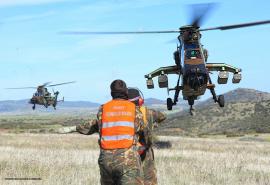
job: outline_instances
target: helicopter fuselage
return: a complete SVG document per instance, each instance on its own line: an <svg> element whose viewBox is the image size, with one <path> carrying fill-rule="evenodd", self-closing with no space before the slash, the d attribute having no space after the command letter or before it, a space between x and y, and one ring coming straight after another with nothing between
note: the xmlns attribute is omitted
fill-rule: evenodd
<svg viewBox="0 0 270 185"><path fill-rule="evenodd" d="M181 61L183 61L182 72L182 94L185 100L186 99L197 99L197 97L203 95L205 92L207 88L208 78L208 73L205 62L205 58L204 54L203 49L199 41L200 37L200 33L195 31L194 32L189 30L183 30L182 34L179 38L179 39L182 44L180 48L178 48L181 60L179 65L181 65Z"/></svg>
<svg viewBox="0 0 270 185"><path fill-rule="evenodd" d="M33 109L35 109L35 105L37 104L38 105L42 105L46 107L47 108L49 106L53 106L55 108L57 104L58 100L57 100L59 92L57 90L54 94L54 96L50 96L52 95L49 93L45 95L40 95L37 93L35 93L31 99L29 101L30 104L33 104Z"/></svg>

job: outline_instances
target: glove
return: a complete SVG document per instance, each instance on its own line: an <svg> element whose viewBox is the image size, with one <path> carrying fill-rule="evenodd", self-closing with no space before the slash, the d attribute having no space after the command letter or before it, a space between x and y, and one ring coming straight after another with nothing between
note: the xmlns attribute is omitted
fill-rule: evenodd
<svg viewBox="0 0 270 185"><path fill-rule="evenodd" d="M58 129L57 132L57 133L62 134L70 133L75 132L76 132L76 126L71 126L73 127L63 127Z"/></svg>

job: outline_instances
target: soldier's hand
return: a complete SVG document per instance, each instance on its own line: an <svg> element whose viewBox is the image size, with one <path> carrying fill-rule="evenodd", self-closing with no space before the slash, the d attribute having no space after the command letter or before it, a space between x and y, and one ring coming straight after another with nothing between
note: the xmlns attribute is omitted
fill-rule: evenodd
<svg viewBox="0 0 270 185"><path fill-rule="evenodd" d="M71 126L73 127L63 127L58 129L57 132L57 133L62 134L70 133L75 132L76 132L76 126Z"/></svg>

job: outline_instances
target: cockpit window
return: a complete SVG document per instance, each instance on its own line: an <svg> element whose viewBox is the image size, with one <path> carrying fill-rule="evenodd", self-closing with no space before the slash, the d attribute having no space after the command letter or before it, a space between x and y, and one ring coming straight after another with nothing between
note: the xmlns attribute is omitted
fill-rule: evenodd
<svg viewBox="0 0 270 185"><path fill-rule="evenodd" d="M201 53L199 50L188 50L184 51L186 52L185 58L188 59L201 59L202 58Z"/></svg>

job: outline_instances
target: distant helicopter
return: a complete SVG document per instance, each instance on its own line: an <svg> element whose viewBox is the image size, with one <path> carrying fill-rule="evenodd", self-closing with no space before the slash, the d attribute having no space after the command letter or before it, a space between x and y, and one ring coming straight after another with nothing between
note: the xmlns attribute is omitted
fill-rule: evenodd
<svg viewBox="0 0 270 185"><path fill-rule="evenodd" d="M179 44L174 54L175 65L171 66L161 67L150 73L145 75L147 86L150 89L154 88L153 78L158 77L159 88L167 88L169 94L170 91L175 91L173 100L170 98L167 99L167 109L172 111L172 107L177 104L180 91L182 91L183 99L188 101L190 108L190 113L192 116L194 101L198 99L199 96L204 95L206 89L209 89L212 95L214 102L218 103L220 107L224 107L225 101L223 95L217 96L215 92L215 84L212 83L210 76L212 71L219 71L218 80L218 84L226 84L229 76L229 72L234 74L233 75L232 83L239 83L241 80L241 69L224 63L207 63L208 55L208 51L204 48L200 41L201 35L200 31L219 30L226 30L252 26L265 24L269 24L270 20L224 26L202 29L200 29L201 23L205 16L213 6L215 4L209 3L211 4L202 4L192 5L193 13L193 18L190 25L182 26L178 30L158 31L131 31L117 32L62 32L65 34L150 34L173 33L181 33L178 37ZM168 88L168 74L174 74L178 75L177 85L173 88Z"/></svg>
<svg viewBox="0 0 270 185"><path fill-rule="evenodd" d="M11 88L6 88L9 89L37 89L37 90L29 101L30 104L33 104L32 108L34 111L36 107L36 103L38 105L42 105L47 108L52 105L55 110L58 102L63 102L64 100L64 96L62 100L58 100L58 97L59 93L57 90L55 93L53 89L53 97L49 91L48 90L47 87L51 87L63 85L68 84L75 83L75 81L70 81L72 82L67 82L63 83L48 85L52 83L53 82L47 82L37 87L29 87Z"/></svg>

